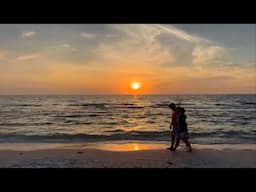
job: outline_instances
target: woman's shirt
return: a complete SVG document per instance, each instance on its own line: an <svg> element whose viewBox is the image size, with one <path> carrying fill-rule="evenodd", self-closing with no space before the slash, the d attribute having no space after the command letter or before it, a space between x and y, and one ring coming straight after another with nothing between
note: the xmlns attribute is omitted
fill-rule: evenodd
<svg viewBox="0 0 256 192"><path fill-rule="evenodd" d="M187 132L188 130L186 120L186 115L180 114L182 115L178 115L177 120L177 127L179 132Z"/></svg>

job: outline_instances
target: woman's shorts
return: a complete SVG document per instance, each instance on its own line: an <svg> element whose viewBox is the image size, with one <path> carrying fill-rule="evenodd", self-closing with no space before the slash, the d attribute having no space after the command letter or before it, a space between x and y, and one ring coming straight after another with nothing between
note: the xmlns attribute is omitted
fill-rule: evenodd
<svg viewBox="0 0 256 192"><path fill-rule="evenodd" d="M171 130L171 136L176 137L177 136L177 132L175 128Z"/></svg>

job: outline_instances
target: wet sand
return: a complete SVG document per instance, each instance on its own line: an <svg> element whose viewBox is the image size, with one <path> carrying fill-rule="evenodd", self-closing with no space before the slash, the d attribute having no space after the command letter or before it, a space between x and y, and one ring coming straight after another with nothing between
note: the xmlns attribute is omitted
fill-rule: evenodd
<svg viewBox="0 0 256 192"><path fill-rule="evenodd" d="M20 144L6 145L0 144L0 167L3 168L256 168L256 150L255 145L193 145L193 152L186 152L185 147L181 146L175 153L165 149L169 145L163 144L128 143L124 144L118 143L114 144L56 144L52 145L48 144L44 145L40 144L33 144Z"/></svg>

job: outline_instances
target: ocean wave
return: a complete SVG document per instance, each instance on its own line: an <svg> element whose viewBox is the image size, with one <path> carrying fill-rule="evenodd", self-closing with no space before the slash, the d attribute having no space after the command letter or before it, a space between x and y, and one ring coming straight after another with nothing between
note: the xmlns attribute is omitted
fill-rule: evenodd
<svg viewBox="0 0 256 192"><path fill-rule="evenodd" d="M39 107L44 105L34 104L9 104L6 106L17 107Z"/></svg>
<svg viewBox="0 0 256 192"><path fill-rule="evenodd" d="M159 107L168 107L169 104L167 103L159 103L152 106Z"/></svg>
<svg viewBox="0 0 256 192"><path fill-rule="evenodd" d="M141 106L130 106L125 108L132 109L143 109L145 107Z"/></svg>
<svg viewBox="0 0 256 192"><path fill-rule="evenodd" d="M107 133L114 133L109 135L109 134L104 135L104 134L99 135L87 134L62 134L60 133L44 135L34 135L4 134L0 134L0 141L39 141L56 142L60 141L64 142L81 141L87 142L88 141L109 141L114 140L112 141L123 140L137 140L160 141L170 141L170 131L125 131L121 129L117 129L113 130L105 131ZM226 140L234 139L232 140L237 141L241 139L248 140L248 142L255 141L256 139L256 134L241 132L243 131L231 131L227 132L222 132L200 133L190 133L190 138L200 141L209 142L205 139L208 138L210 143L219 139Z"/></svg>
<svg viewBox="0 0 256 192"><path fill-rule="evenodd" d="M181 103L180 106L183 107L181 106L193 105L197 105L194 103Z"/></svg>
<svg viewBox="0 0 256 192"><path fill-rule="evenodd" d="M77 103L73 104L68 104L68 106L73 106L88 107L92 107L105 108L106 105L108 105L108 103Z"/></svg>
<svg viewBox="0 0 256 192"><path fill-rule="evenodd" d="M220 103L215 103L216 106L234 106L232 107L237 106L239 106L234 104Z"/></svg>
<svg viewBox="0 0 256 192"><path fill-rule="evenodd" d="M103 116L105 115L97 114L93 113L95 114L77 114L63 115L54 115L50 117L59 118L75 118L88 117L92 117ZM109 113L108 115L110 115Z"/></svg>
<svg viewBox="0 0 256 192"><path fill-rule="evenodd" d="M121 103L121 105L130 106L134 106L136 104L128 103Z"/></svg>
<svg viewBox="0 0 256 192"><path fill-rule="evenodd" d="M153 105L152 105L149 107L156 108L160 108L165 107L163 108L168 108L170 103L158 103ZM193 106L196 104L192 103L180 103L182 104L178 104L176 105L182 107L185 106Z"/></svg>
<svg viewBox="0 0 256 192"><path fill-rule="evenodd" d="M151 123L156 123L156 121L150 120L148 120L147 123L153 124Z"/></svg>
<svg viewBox="0 0 256 192"><path fill-rule="evenodd" d="M256 105L256 102L241 102L242 105Z"/></svg>
<svg viewBox="0 0 256 192"><path fill-rule="evenodd" d="M113 130L107 130L103 132L114 132L112 133L119 132L126 132L124 130L120 129L117 129Z"/></svg>
<svg viewBox="0 0 256 192"><path fill-rule="evenodd" d="M85 107L89 107L104 108L102 109L109 108L116 108L133 109L141 109L145 107L143 106L136 106L135 104L129 103L114 104L112 103L81 103L79 104L68 104L68 106L72 106Z"/></svg>
<svg viewBox="0 0 256 192"><path fill-rule="evenodd" d="M67 120L63 122L65 123L63 124L74 125L90 125L94 123L90 122L84 122L72 120Z"/></svg>
<svg viewBox="0 0 256 192"><path fill-rule="evenodd" d="M45 125L49 125L54 124L50 122L38 123L33 123L29 122L31 123L0 123L0 126L11 126L9 127L16 126L20 126L18 127L23 126L31 126L36 125L34 126Z"/></svg>
<svg viewBox="0 0 256 192"><path fill-rule="evenodd" d="M101 140L123 140L138 139L142 140L149 139L159 139L164 136L169 136L170 132L167 131L163 132L157 132L137 131L132 131L128 132L122 131L119 133L109 135L105 135L101 134L102 135L82 134L64 134L58 133L54 134L42 135L31 135L11 134L0 134L0 138L3 139L13 139L38 140L38 141L45 140L53 140L51 141L60 140L68 140L66 141L75 140L82 140L86 141L87 139L96 141Z"/></svg>

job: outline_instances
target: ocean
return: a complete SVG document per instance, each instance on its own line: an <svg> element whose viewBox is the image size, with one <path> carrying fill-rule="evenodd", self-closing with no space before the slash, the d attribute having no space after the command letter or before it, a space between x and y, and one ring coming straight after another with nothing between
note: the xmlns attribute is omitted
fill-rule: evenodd
<svg viewBox="0 0 256 192"><path fill-rule="evenodd" d="M29 96L0 96L0 143L25 143L29 142L54 143L96 142L129 141L162 142L170 142L170 132L169 127L171 115L171 110L167 107L170 102L176 103L185 108L186 112L190 139L192 143L201 144L256 144L256 95L161 95L113 96L109 95L105 96L100 95L76 96Z"/></svg>

